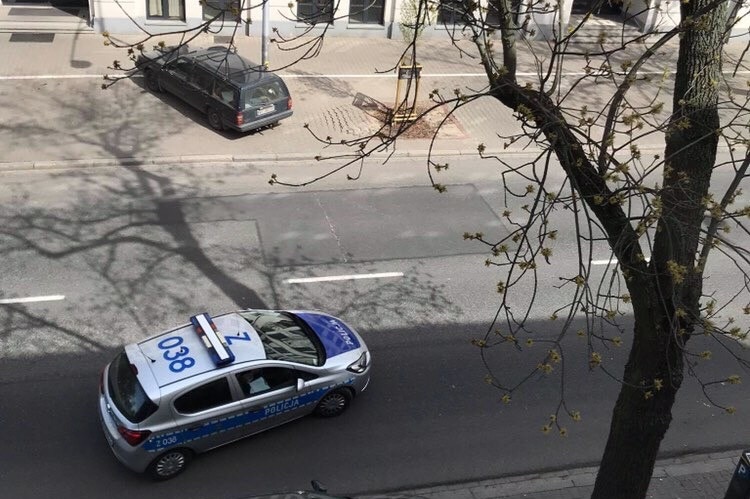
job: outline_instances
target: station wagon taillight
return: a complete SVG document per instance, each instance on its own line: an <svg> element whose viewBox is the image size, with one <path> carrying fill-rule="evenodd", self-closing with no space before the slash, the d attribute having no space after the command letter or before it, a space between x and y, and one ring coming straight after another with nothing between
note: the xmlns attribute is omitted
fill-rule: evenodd
<svg viewBox="0 0 750 499"><path fill-rule="evenodd" d="M150 431L146 430L141 431L137 430L131 430L124 427L118 425L117 429L121 436L132 446L138 445L146 439L151 433Z"/></svg>
<svg viewBox="0 0 750 499"><path fill-rule="evenodd" d="M289 96L287 102L287 109L290 110L292 109L292 105L293 103L292 98L293 97Z"/></svg>
<svg viewBox="0 0 750 499"><path fill-rule="evenodd" d="M236 115L236 125L241 126L239 125L243 125L244 121L244 115L242 112L238 112Z"/></svg>

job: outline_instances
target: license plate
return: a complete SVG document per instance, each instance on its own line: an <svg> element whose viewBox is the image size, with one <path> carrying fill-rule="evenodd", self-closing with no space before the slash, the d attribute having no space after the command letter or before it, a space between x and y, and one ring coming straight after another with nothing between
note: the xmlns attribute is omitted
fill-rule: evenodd
<svg viewBox="0 0 750 499"><path fill-rule="evenodd" d="M256 113L257 116L262 116L271 113L275 110L275 106L273 105L269 105L258 109Z"/></svg>

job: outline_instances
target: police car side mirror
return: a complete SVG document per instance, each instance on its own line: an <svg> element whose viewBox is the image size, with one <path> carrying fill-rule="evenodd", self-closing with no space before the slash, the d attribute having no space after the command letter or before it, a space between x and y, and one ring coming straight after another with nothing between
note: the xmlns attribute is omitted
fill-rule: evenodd
<svg viewBox="0 0 750 499"><path fill-rule="evenodd" d="M305 382L303 379L299 378L297 380L296 387L297 391L301 391L305 386Z"/></svg>

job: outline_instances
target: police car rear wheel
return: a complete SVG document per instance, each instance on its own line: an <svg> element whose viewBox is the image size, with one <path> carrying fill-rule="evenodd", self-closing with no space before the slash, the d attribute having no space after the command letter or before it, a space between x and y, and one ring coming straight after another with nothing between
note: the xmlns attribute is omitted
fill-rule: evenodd
<svg viewBox="0 0 750 499"><path fill-rule="evenodd" d="M163 454L154 460L150 466L150 473L155 480L166 480L176 476L185 470L192 457L192 453L185 449L173 449Z"/></svg>
<svg viewBox="0 0 750 499"><path fill-rule="evenodd" d="M334 417L340 415L348 408L351 396L347 391L341 390L337 390L327 394L321 399L316 408L316 414L323 417Z"/></svg>

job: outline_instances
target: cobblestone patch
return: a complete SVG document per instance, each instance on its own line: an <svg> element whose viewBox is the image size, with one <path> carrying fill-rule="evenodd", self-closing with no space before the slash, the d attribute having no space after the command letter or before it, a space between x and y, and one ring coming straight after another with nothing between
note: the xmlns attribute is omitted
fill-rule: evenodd
<svg viewBox="0 0 750 499"><path fill-rule="evenodd" d="M399 139L431 139L439 126L438 139L463 139L467 137L466 133L455 116L448 116L445 110L438 108L411 124L396 124L390 125L385 122L387 115L382 109L362 109L352 105L346 104L322 110L309 120L309 126L311 131L319 135L321 130L334 131L337 136L330 137L335 141L369 136L376 133L393 136L400 132ZM421 113L424 109L417 108L416 113Z"/></svg>

